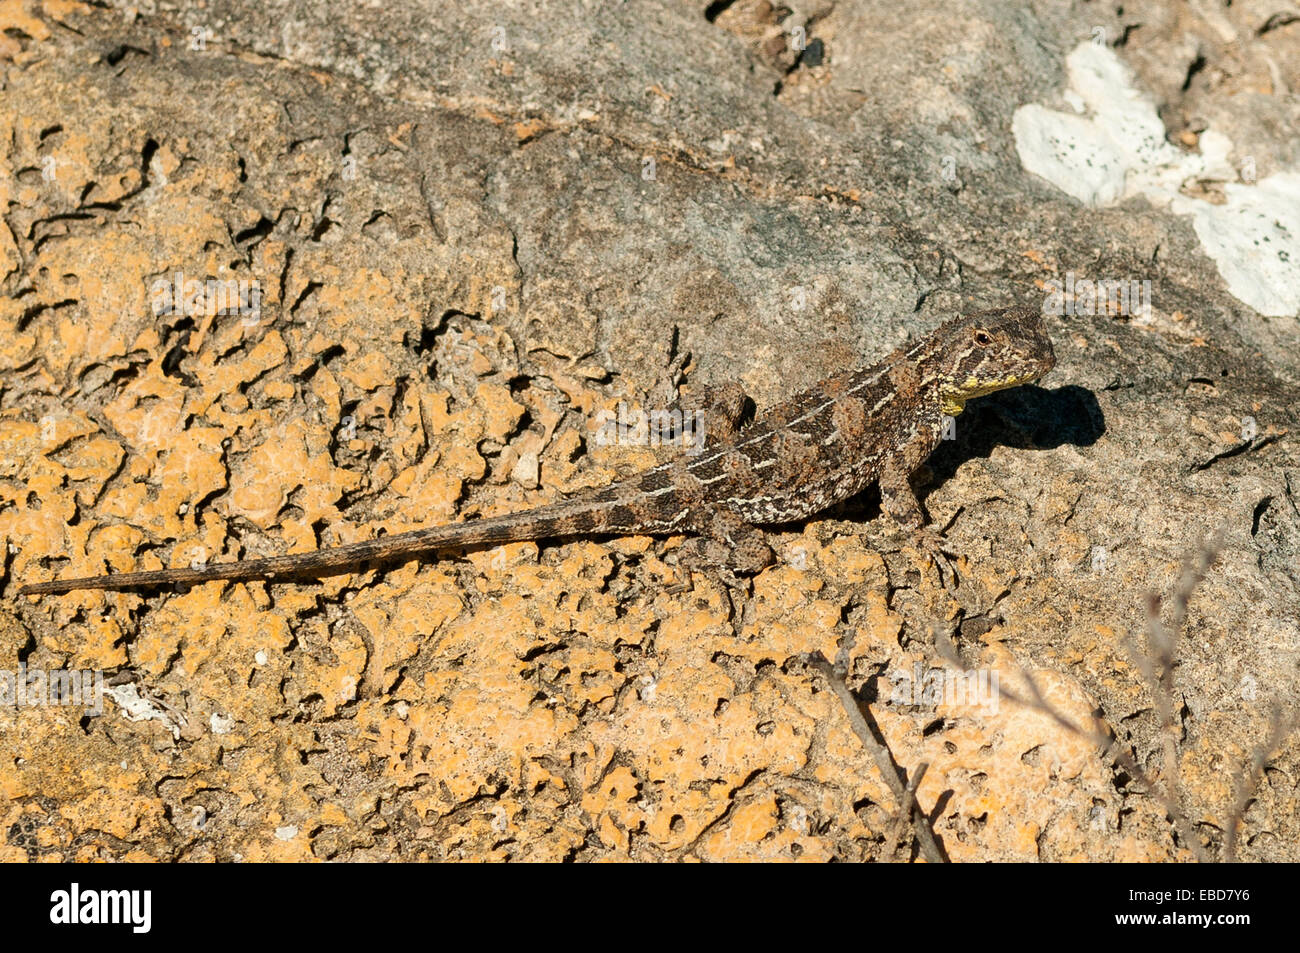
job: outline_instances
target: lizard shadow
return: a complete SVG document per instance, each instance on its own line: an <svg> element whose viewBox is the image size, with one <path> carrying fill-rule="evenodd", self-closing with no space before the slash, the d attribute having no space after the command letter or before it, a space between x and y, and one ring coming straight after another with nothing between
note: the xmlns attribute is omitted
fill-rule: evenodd
<svg viewBox="0 0 1300 953"><path fill-rule="evenodd" d="M956 421L954 439L942 441L925 463L933 477L926 486L916 488L922 502L938 486L953 476L961 465L972 459L989 457L996 447L1003 446L1029 450L1049 450L1063 445L1092 446L1106 430L1104 414L1093 392L1077 385L1068 385L1051 390L1034 385L1026 385L971 400ZM847 519L871 519L880 514L880 490L874 486L844 502L838 515Z"/></svg>
<svg viewBox="0 0 1300 953"><path fill-rule="evenodd" d="M1000 392L970 401L965 412L957 420L954 440L944 440L927 461L937 483L952 477L960 465L976 457L987 458L997 446L1037 450L1053 449L1062 445L1092 446L1105 431L1104 414L1092 391L1076 385L1067 385L1053 390L1030 385Z"/></svg>

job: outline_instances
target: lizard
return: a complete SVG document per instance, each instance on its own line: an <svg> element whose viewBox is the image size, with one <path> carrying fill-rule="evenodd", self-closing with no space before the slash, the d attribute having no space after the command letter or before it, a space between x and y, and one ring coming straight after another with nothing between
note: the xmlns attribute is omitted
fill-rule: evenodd
<svg viewBox="0 0 1300 953"><path fill-rule="evenodd" d="M647 468L629 478L532 509L452 523L301 553L212 564L202 567L119 573L33 583L20 589L20 595L56 594L89 589L112 590L326 574L368 564L404 561L442 550L534 540L609 535L687 535L681 556L687 564L723 566L741 575L758 572L774 558L761 527L799 522L879 482L883 508L903 530L913 532L937 566L942 558L942 534L928 526L909 478L939 444L946 417L957 417L969 399L1038 380L1055 365L1055 355L1040 312L1013 306L953 317L924 338L902 345L878 363L842 372L774 406L742 428L748 399L739 383L714 388L703 403L707 433L701 451Z"/></svg>

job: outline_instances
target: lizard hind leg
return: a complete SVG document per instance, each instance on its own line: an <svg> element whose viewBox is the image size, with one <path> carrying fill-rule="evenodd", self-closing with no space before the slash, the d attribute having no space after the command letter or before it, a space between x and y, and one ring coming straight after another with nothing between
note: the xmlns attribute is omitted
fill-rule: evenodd
<svg viewBox="0 0 1300 953"><path fill-rule="evenodd" d="M703 435L706 447L731 438L739 432L752 402L742 385L736 380L706 388L698 411L697 428Z"/></svg>
<svg viewBox="0 0 1300 953"><path fill-rule="evenodd" d="M680 551L681 564L688 569L709 570L721 570L740 575L755 575L773 562L774 554L766 539L766 534L759 528L747 522L732 509L725 507L715 507L700 514L692 522L692 530L698 534L685 542Z"/></svg>
<svg viewBox="0 0 1300 953"><path fill-rule="evenodd" d="M731 381L723 384L705 386L688 401L678 400L673 403L669 413L675 421L681 418L674 435L688 452L698 452L711 448L736 436L749 416L753 403L739 381Z"/></svg>

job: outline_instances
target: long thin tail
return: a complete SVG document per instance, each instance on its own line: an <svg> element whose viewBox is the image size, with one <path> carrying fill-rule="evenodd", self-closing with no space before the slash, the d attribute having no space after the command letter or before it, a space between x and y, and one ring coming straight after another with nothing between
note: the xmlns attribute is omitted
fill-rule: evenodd
<svg viewBox="0 0 1300 953"><path fill-rule="evenodd" d="M117 590L203 583L215 580L240 580L292 576L329 575L331 570L342 570L372 562L389 562L431 552L463 546L512 542L570 535L578 532L601 531L604 520L599 517L614 504L603 500L577 499L557 502L520 514L507 514L430 528L299 554L215 564L197 569L172 569L111 574L43 582L22 587L18 595L59 594L77 590ZM617 527L609 526L606 531L617 531Z"/></svg>

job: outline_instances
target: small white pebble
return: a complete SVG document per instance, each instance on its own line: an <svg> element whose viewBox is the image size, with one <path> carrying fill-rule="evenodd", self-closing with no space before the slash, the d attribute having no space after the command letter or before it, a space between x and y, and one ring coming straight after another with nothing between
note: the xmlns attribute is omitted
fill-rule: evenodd
<svg viewBox="0 0 1300 953"><path fill-rule="evenodd" d="M528 452L520 455L512 471L512 479L521 486L527 488L536 488L539 483L539 459L536 452Z"/></svg>
<svg viewBox="0 0 1300 953"><path fill-rule="evenodd" d="M642 701L649 702L654 702L657 691L657 683L653 677L647 675L642 677L641 681L643 686L638 693Z"/></svg>
<svg viewBox="0 0 1300 953"><path fill-rule="evenodd" d="M342 702L346 702L355 698L357 693L357 679L353 676L346 676L339 682L339 689L336 695L338 701Z"/></svg>
<svg viewBox="0 0 1300 953"><path fill-rule="evenodd" d="M800 806L794 806L790 812L789 825L791 829L800 834L807 834L809 829L807 810Z"/></svg>

